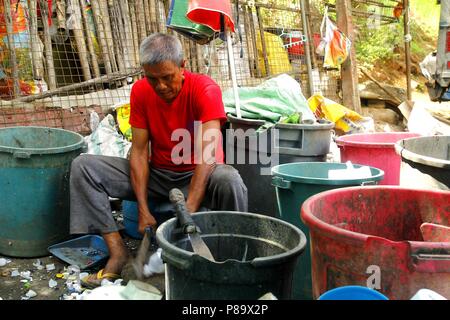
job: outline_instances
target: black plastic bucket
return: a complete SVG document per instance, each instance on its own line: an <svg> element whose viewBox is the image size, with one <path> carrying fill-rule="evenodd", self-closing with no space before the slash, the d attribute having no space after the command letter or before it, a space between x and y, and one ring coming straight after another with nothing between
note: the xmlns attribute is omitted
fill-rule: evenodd
<svg viewBox="0 0 450 320"><path fill-rule="evenodd" d="M171 300L188 299L237 300L246 299L255 300L269 292L279 299L290 299L293 285L293 275L298 258L305 248L306 244L306 238L303 232L293 225L278 219L262 215L250 213L218 211L196 213L192 215L193 220L201 229L203 239L211 251L216 261L212 262L193 252L188 238L183 234L175 232L177 228L177 219L173 218L161 225L158 229L156 235L158 243L163 250L162 255L163 260L166 264L166 299Z"/></svg>

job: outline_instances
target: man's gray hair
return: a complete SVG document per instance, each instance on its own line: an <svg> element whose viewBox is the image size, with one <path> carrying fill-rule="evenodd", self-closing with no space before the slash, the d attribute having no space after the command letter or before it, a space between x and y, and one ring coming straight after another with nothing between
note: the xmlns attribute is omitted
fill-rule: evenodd
<svg viewBox="0 0 450 320"><path fill-rule="evenodd" d="M161 63L165 61L171 61L175 64L180 67L182 64L184 58L183 51L181 43L175 36L161 33L154 33L143 40L140 46L140 62L141 66L146 65L153 65Z"/></svg>

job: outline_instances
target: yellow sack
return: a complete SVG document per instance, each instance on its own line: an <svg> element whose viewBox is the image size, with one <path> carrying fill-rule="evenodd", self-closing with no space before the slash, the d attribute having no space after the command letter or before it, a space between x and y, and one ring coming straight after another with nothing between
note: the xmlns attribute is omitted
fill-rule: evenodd
<svg viewBox="0 0 450 320"><path fill-rule="evenodd" d="M130 112L130 103L122 103L117 105L116 105L115 109L117 114L117 120L121 133L124 135L127 140L131 141L132 139L132 134L131 125L129 124Z"/></svg>
<svg viewBox="0 0 450 320"><path fill-rule="evenodd" d="M359 128L358 122L364 119L361 115L331 100L326 98L319 94L315 94L308 99L308 105L315 115L317 119L326 119L335 123L335 128L341 130L346 133L354 130Z"/></svg>

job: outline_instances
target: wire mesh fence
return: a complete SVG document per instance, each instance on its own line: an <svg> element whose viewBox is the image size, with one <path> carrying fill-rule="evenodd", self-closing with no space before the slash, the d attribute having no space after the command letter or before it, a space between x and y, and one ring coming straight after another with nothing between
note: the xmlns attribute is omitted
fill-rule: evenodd
<svg viewBox="0 0 450 320"><path fill-rule="evenodd" d="M219 33L213 35L211 40L203 44L166 27L173 4L172 0L0 0L0 126L27 125L39 125L64 128L83 133L89 133L89 116L94 110L101 116L114 105L128 100L132 84L142 76L139 61L139 45L146 36L154 32L167 32L175 34L182 42L189 70L210 75L224 90L232 86L230 68L226 44ZM267 79L286 72L300 82L305 97L309 97L309 81L314 81L315 87L332 100L340 101L339 71L322 69L320 56L316 56L315 49L320 41L320 14L314 14L309 2L305 1L308 19L306 25L302 19L300 0L233 0L232 4L236 33L232 36L238 86L255 86ZM311 57L312 79L308 76L306 50L310 50ZM305 42L307 34L313 46L309 48Z"/></svg>

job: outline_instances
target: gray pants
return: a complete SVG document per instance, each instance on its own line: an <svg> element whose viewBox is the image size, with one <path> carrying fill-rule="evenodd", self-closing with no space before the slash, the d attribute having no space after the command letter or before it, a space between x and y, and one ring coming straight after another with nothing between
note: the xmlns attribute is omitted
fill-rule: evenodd
<svg viewBox="0 0 450 320"><path fill-rule="evenodd" d="M70 230L71 234L94 233L106 233L118 231L118 228L112 215L109 197L125 200L136 200L130 179L130 168L128 160L115 157L91 155L85 154L78 157L72 162L70 180ZM246 212L248 207L247 190L237 170L228 165L217 165L209 179L204 200L201 206L212 210L237 211ZM148 186L149 207L152 212L153 202L168 202L169 191L173 188L178 188L187 196L188 188L194 171L186 172L176 172L150 167L150 174ZM155 216L159 225L158 217Z"/></svg>

